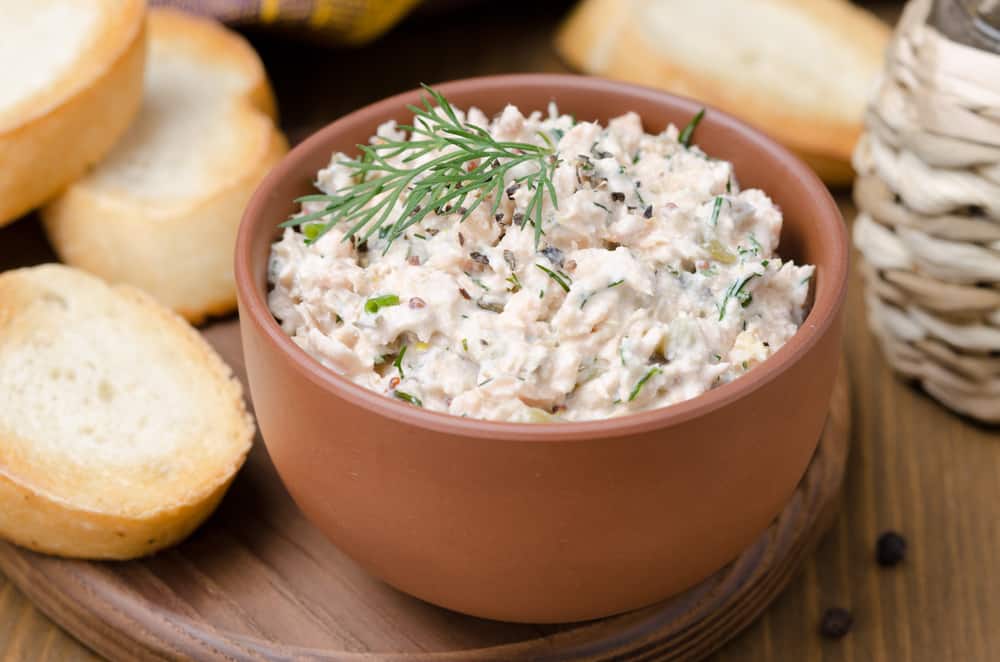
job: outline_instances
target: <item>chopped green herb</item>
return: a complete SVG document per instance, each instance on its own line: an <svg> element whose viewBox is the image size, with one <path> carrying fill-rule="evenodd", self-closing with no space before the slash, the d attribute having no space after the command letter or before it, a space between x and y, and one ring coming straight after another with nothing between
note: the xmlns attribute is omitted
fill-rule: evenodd
<svg viewBox="0 0 1000 662"><path fill-rule="evenodd" d="M400 300L398 296L394 294L388 294L370 298L365 302L364 307L365 311L371 314L375 314L382 308L395 306L400 304Z"/></svg>
<svg viewBox="0 0 1000 662"><path fill-rule="evenodd" d="M735 296L744 308L751 302L752 296L749 292L745 292L744 289L748 282L754 278L763 275L756 273L752 273L741 279L736 280L727 290L720 306L720 311L719 318L720 321L724 318L728 301Z"/></svg>
<svg viewBox="0 0 1000 662"><path fill-rule="evenodd" d="M622 402L620 398L617 398L611 402L614 405L620 404Z"/></svg>
<svg viewBox="0 0 1000 662"><path fill-rule="evenodd" d="M724 199L720 196L717 196L714 201L714 203L710 221L712 226L717 226L719 216L721 211L722 205Z"/></svg>
<svg viewBox="0 0 1000 662"><path fill-rule="evenodd" d="M812 275L805 277L800 283L800 285L804 284L809 283L812 277Z"/></svg>
<svg viewBox="0 0 1000 662"><path fill-rule="evenodd" d="M624 337L621 342L619 346L619 354L621 363L623 367L626 366L625 354L624 353L625 343L628 338Z"/></svg>
<svg viewBox="0 0 1000 662"><path fill-rule="evenodd" d="M394 367L398 370L400 379L405 379L404 371L402 364L403 358L407 350L407 345L403 345L393 363Z"/></svg>
<svg viewBox="0 0 1000 662"><path fill-rule="evenodd" d="M559 128L553 128L552 131L555 137L557 142L562 139L562 138L565 134L563 130Z"/></svg>
<svg viewBox="0 0 1000 662"><path fill-rule="evenodd" d="M640 159L641 153L642 152L637 152L634 156L632 160L632 164L637 164Z"/></svg>
<svg viewBox="0 0 1000 662"><path fill-rule="evenodd" d="M310 223L302 227L302 231L307 240L314 241L322 234L324 227L321 223Z"/></svg>
<svg viewBox="0 0 1000 662"><path fill-rule="evenodd" d="M722 358L722 356L716 353L717 354L713 354L714 359L718 362L721 362Z"/></svg>
<svg viewBox="0 0 1000 662"><path fill-rule="evenodd" d="M508 292L515 293L519 292L522 288L521 284L518 277L516 273L513 273L505 280L512 285L508 288Z"/></svg>
<svg viewBox="0 0 1000 662"><path fill-rule="evenodd" d="M686 147L690 147L694 132L696 128L703 118L706 110L702 107L695 115L689 123L680 133L678 139L679 143Z"/></svg>
<svg viewBox="0 0 1000 662"><path fill-rule="evenodd" d="M767 268L769 264L769 260L766 259L761 261L761 265L765 268Z"/></svg>
<svg viewBox="0 0 1000 662"><path fill-rule="evenodd" d="M466 338L463 338L461 342L462 344L463 350L467 352L469 351L468 342Z"/></svg>
<svg viewBox="0 0 1000 662"><path fill-rule="evenodd" d="M748 370L749 368L749 366L748 361L743 361L741 365L744 370Z"/></svg>
<svg viewBox="0 0 1000 662"><path fill-rule="evenodd" d="M726 192L727 194L731 193L731 187L732 181L730 176L729 178L727 178L726 188Z"/></svg>
<svg viewBox="0 0 1000 662"><path fill-rule="evenodd" d="M635 384L629 396L628 401L631 402L636 398L647 381L656 375L661 373L661 369L658 367L653 367Z"/></svg>
<svg viewBox="0 0 1000 662"><path fill-rule="evenodd" d="M488 286L485 285L482 280L473 276L467 272L462 272L475 284L482 289L486 291L490 291Z"/></svg>
<svg viewBox="0 0 1000 662"><path fill-rule="evenodd" d="M616 287L624 283L624 279L619 279L609 284L607 287L609 289Z"/></svg>
<svg viewBox="0 0 1000 662"><path fill-rule="evenodd" d="M544 272L562 288L567 294L570 290L570 286L566 281L569 277L564 274L557 273L539 264L535 264L536 267Z"/></svg>
<svg viewBox="0 0 1000 662"><path fill-rule="evenodd" d="M478 387L482 387L492 382L494 378L488 378L477 385Z"/></svg>
<svg viewBox="0 0 1000 662"><path fill-rule="evenodd" d="M762 246L756 238L753 233L748 234L748 238L751 243L755 255L759 255L762 250Z"/></svg>
<svg viewBox="0 0 1000 662"><path fill-rule="evenodd" d="M543 299L544 297L545 291L543 290L539 290L539 299Z"/></svg>
<svg viewBox="0 0 1000 662"><path fill-rule="evenodd" d="M611 209L604 205L595 201L593 204L598 207L610 214L611 212L612 214Z"/></svg>
<svg viewBox="0 0 1000 662"><path fill-rule="evenodd" d="M425 240L428 238L424 235L419 233L414 233L414 237L424 240Z"/></svg>
<svg viewBox="0 0 1000 662"><path fill-rule="evenodd" d="M393 396L410 404L419 407L423 407L423 404L419 397L413 395L406 392L395 390L393 392Z"/></svg>

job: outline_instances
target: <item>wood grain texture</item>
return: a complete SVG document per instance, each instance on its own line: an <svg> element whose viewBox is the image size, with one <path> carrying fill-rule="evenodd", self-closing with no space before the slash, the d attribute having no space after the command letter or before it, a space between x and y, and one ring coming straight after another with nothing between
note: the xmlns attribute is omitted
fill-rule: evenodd
<svg viewBox="0 0 1000 662"><path fill-rule="evenodd" d="M196 659L201 660L359 660L449 662L579 659L600 660L685 660L703 658L748 625L782 590L832 522L847 457L850 415L846 370L842 372L834 394L826 430L807 473L785 511L761 538L735 562L692 590L665 603L617 617L577 625L537 626L498 623L459 615L406 596L369 577L305 521L281 485L259 437L247 463L217 513L183 545L138 562L96 563L56 559L0 542L0 568L42 610L93 649L114 660ZM237 321L225 321L205 328L206 337L245 381Z"/></svg>
<svg viewBox="0 0 1000 662"><path fill-rule="evenodd" d="M997 432L955 417L891 374L866 326L860 279L853 275L848 308L846 355L852 377L854 432L842 507L830 534L782 596L753 625L711 659L718 662L822 661L895 662L983 661L1000 659L1000 460ZM506 71L563 71L549 44L549 35L570 3L561 0L544 3L499 3L443 19L439 15L410 22L372 46L356 51L323 50L280 39L254 37L276 86L286 130L295 141L346 111L420 82ZM98 659L31 606L20 592L0 578L0 660L76 661ZM0 230L0 269L52 259L34 219ZM887 527L903 532L911 548L906 563L892 570L880 570L873 561L875 538ZM816 634L821 611L832 604L850 607L856 617L853 631L840 641L824 640ZM898 10L899 2L868 2L890 20ZM854 209L843 192L838 198L846 218L853 219Z"/></svg>

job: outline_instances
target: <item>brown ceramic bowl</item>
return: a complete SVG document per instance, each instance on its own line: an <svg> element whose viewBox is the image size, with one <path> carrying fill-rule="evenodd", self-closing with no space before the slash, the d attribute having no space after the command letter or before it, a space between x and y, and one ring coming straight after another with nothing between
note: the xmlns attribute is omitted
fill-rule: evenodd
<svg viewBox="0 0 1000 662"><path fill-rule="evenodd" d="M823 427L840 354L842 306L846 287L848 248L843 220L824 185L802 162L764 135L720 111L708 110L694 141L713 156L733 161L742 186L766 190L785 212L781 256L816 265L815 301L802 328L775 356L737 380L684 403L609 420L551 424L518 424L467 419L419 409L363 388L322 367L289 339L271 316L266 303L266 264L278 224L296 210L293 198L312 192L315 174L337 149L349 153L387 119L408 120L404 105L418 100L416 90L379 102L337 120L295 148L265 179L245 211L237 242L236 269L243 343L251 392L263 438L281 478L307 517L360 566L401 590L438 605L477 616L513 621L556 622L600 617L654 603L695 584L738 556L769 524L790 498L812 455ZM606 80L562 75L511 75L456 81L438 86L457 107L475 105L492 114L509 102L523 109L543 109L550 100L582 119L603 121L630 110L640 113L647 131L659 132L669 122L684 126L700 105L662 92Z"/></svg>

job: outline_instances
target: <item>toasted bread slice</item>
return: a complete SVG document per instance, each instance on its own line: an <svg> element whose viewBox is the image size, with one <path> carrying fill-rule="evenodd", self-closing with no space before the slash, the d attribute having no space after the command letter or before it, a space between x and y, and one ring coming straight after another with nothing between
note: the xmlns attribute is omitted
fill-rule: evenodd
<svg viewBox="0 0 1000 662"><path fill-rule="evenodd" d="M140 106L145 52L145 0L0 0L0 129L0 227L46 201L108 153L130 124Z"/></svg>
<svg viewBox="0 0 1000 662"><path fill-rule="evenodd" d="M126 286L113 287L86 273L58 264L0 273L0 536L35 550L70 557L122 559L149 554L183 539L213 511L250 450L254 427L244 403L241 386L211 347L183 320L139 290Z"/></svg>
<svg viewBox="0 0 1000 662"><path fill-rule="evenodd" d="M113 282L135 285L192 321L231 310L236 303L231 257L242 209L266 171L287 151L286 141L274 125L275 105L263 66L250 45L243 38L212 21L171 10L152 9L149 20L149 52L144 105L135 123L106 159L43 209L42 214L52 244L63 261Z"/></svg>
<svg viewBox="0 0 1000 662"><path fill-rule="evenodd" d="M570 64L586 72L641 83L691 97L734 114L764 130L802 156L831 184L848 184L851 178L850 155L862 128L862 117L871 87L881 67L883 53L890 31L879 19L843 0L715 0L706 3L687 0L583 0L559 31L556 44L560 53Z"/></svg>

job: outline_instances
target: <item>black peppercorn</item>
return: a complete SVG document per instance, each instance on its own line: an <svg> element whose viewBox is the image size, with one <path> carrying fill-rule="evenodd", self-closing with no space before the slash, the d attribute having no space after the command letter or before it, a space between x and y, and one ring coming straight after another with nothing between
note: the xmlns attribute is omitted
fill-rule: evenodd
<svg viewBox="0 0 1000 662"><path fill-rule="evenodd" d="M611 192L611 200L617 202L623 202L625 199L625 194L622 192Z"/></svg>
<svg viewBox="0 0 1000 662"><path fill-rule="evenodd" d="M886 567L893 566L904 560L906 552L906 540L899 534L893 531L887 531L880 535L877 541L876 550L876 559L879 565Z"/></svg>
<svg viewBox="0 0 1000 662"><path fill-rule="evenodd" d="M833 607L827 609L823 614L820 627L820 631L823 636L830 638L839 639L849 632L853 624L853 618L850 612L846 609L838 607Z"/></svg>

